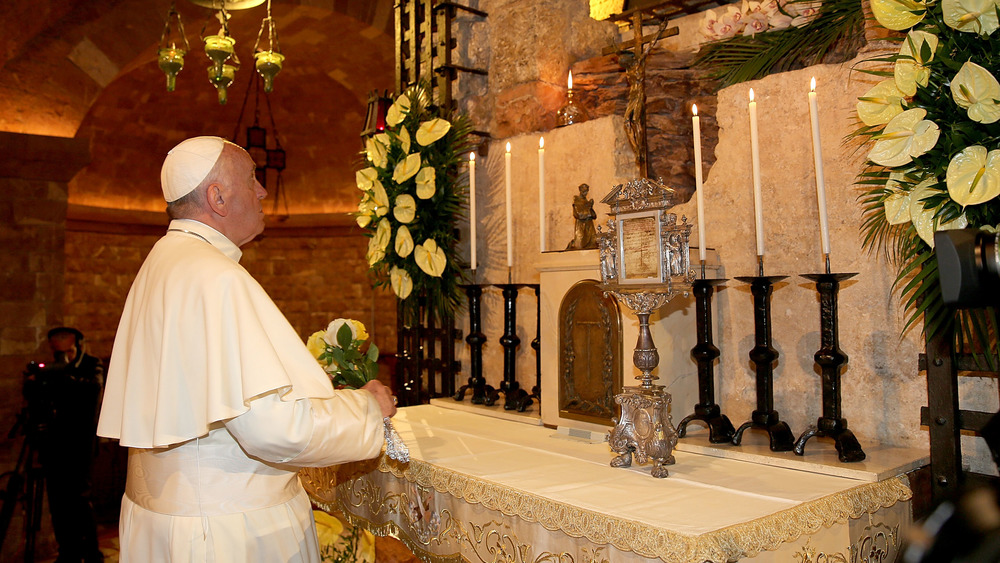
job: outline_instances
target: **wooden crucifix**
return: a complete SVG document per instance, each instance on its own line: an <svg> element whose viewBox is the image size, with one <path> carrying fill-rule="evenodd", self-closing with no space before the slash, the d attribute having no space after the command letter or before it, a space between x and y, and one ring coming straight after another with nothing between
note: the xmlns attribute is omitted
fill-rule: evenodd
<svg viewBox="0 0 1000 563"><path fill-rule="evenodd" d="M628 86L628 95L624 118L624 127L627 138L635 154L636 163L641 178L648 178L648 152L646 114L645 73L646 60L650 52L660 38L678 35L678 27L667 28L668 16L680 10L675 9L673 0L649 6L631 9L610 17L611 21L628 21L633 31L633 37L629 41L605 49L603 54L618 53L621 66L625 69ZM643 34L643 26L648 23L658 23L657 30L652 34Z"/></svg>

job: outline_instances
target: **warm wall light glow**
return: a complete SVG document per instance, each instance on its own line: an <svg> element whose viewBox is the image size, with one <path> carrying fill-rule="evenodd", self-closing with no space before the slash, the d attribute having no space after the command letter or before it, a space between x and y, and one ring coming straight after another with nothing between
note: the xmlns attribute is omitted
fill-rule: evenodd
<svg viewBox="0 0 1000 563"><path fill-rule="evenodd" d="M694 116L697 116L698 114L697 104L692 104L692 112Z"/></svg>
<svg viewBox="0 0 1000 563"><path fill-rule="evenodd" d="M573 84L572 71L569 71L568 76L568 89L572 90L573 86Z"/></svg>
<svg viewBox="0 0 1000 563"><path fill-rule="evenodd" d="M749 101L752 102L754 101L754 91L751 87L749 90Z"/></svg>

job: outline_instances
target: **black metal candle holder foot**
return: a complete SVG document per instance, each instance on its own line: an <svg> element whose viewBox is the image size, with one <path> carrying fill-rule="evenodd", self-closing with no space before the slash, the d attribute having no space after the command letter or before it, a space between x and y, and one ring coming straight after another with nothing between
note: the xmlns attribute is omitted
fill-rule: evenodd
<svg viewBox="0 0 1000 563"><path fill-rule="evenodd" d="M517 410L521 400L529 394L521 389L516 379L516 359L517 349L521 341L517 335L516 306L518 291L521 287L527 287L527 284L494 284L501 289L504 300L504 323L505 331L500 339L500 343L503 348L503 380L498 391L504 394L504 402L503 406L505 410ZM496 402L496 397L492 402L486 404L490 406Z"/></svg>
<svg viewBox="0 0 1000 563"><path fill-rule="evenodd" d="M685 417L679 424L677 430L678 437L684 438L688 424L696 420L705 423L709 430L709 443L727 443L731 441L735 432L734 428L728 417L722 414L719 405L715 403L714 390L714 361L720 356L720 351L714 344L712 338L712 326L711 299L715 286L722 285L727 279L696 279L691 286L696 300L696 326L698 342L691 350L691 354L698 364L699 403L694 406L694 413Z"/></svg>
<svg viewBox="0 0 1000 563"><path fill-rule="evenodd" d="M837 314L839 286L840 282L858 274L855 273L821 273L819 274L805 274L801 276L815 282L820 296L821 348L814 354L814 359L821 369L822 379L822 416L799 437L794 446L794 454L804 455L804 448L807 441L814 436L833 438L840 462L855 462L864 460L866 456L858 440L848 428L847 420L841 416L841 368L849 358L839 347L839 334Z"/></svg>
<svg viewBox="0 0 1000 563"><path fill-rule="evenodd" d="M795 437L786 422L781 421L778 413L773 407L773 364L780 355L772 345L771 324L771 297L774 283L783 280L788 276L761 276L737 276L737 280L750 284L754 305L755 333L755 345L748 355L755 367L756 381L757 408L752 412L750 420L742 424L733 435L732 442L735 446L740 444L744 432L748 429L757 429L766 431L769 436L771 451L789 451L793 449Z"/></svg>

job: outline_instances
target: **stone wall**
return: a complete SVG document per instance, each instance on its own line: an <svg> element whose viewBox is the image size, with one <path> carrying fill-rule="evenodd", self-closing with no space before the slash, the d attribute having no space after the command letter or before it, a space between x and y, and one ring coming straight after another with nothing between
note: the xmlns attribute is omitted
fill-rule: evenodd
<svg viewBox="0 0 1000 563"><path fill-rule="evenodd" d="M365 274L367 267L364 256L368 240L359 234L336 237L266 236L245 246L241 263L258 280L303 339L316 330L324 329L331 320L338 317L355 318L365 323L380 349L391 355L395 350L395 301L390 292L372 289ZM76 231L66 233L65 323L76 326L87 336L91 353L106 358L110 356L115 334L127 292L143 260L160 235L114 234Z"/></svg>

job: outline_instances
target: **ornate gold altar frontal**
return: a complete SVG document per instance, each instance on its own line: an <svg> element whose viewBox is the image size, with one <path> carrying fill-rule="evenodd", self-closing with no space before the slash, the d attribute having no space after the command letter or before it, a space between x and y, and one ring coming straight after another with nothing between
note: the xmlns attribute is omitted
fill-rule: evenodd
<svg viewBox="0 0 1000 563"><path fill-rule="evenodd" d="M648 468L615 469L607 466L608 446L558 438L548 429L425 405L402 409L395 420L399 432L411 447L412 461L406 466L383 457L376 462L341 467L334 498L336 467L302 472L304 485L320 506L341 509L351 521L381 535L392 535L404 541L423 561L452 561L534 563L578 563L659 560L670 562L726 562L754 556L754 561L845 561L887 562L895 560L902 528L908 524L910 491L905 476L870 482L766 466L749 466L745 462L681 452L670 479L649 480Z"/></svg>

